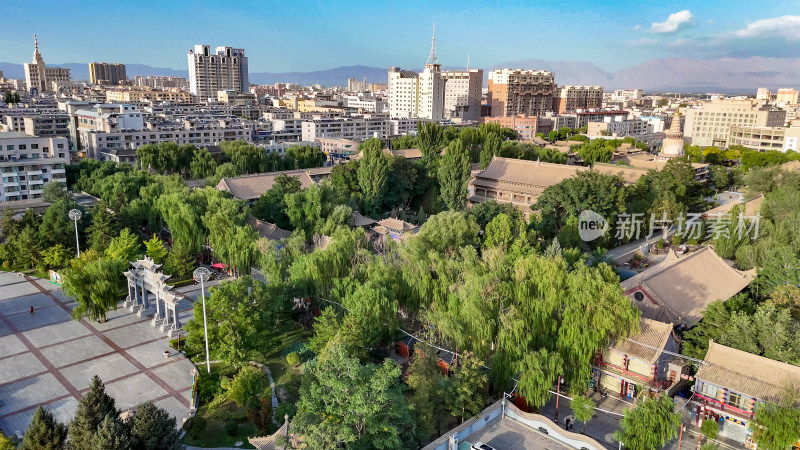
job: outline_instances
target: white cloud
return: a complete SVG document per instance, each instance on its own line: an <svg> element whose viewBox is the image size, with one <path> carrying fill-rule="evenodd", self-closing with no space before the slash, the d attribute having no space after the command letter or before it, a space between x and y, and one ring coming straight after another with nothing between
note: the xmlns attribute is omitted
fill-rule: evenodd
<svg viewBox="0 0 800 450"><path fill-rule="evenodd" d="M746 28L736 31L735 36L743 38L748 38L772 36L780 36L788 40L800 40L800 16L785 15L780 17L758 20L747 25Z"/></svg>
<svg viewBox="0 0 800 450"><path fill-rule="evenodd" d="M637 24L638 25L635 25L633 29L636 30L640 30L641 26Z"/></svg>
<svg viewBox="0 0 800 450"><path fill-rule="evenodd" d="M695 24L695 18L689 10L683 10L669 15L666 21L662 22L653 22L649 31L653 33L672 33Z"/></svg>

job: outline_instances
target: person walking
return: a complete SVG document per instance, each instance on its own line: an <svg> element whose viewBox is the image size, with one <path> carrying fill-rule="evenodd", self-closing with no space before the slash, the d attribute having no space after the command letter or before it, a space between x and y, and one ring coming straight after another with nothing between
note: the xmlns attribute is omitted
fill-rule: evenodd
<svg viewBox="0 0 800 450"><path fill-rule="evenodd" d="M30 309L30 314L33 315L34 313L34 308L31 304Z"/></svg>

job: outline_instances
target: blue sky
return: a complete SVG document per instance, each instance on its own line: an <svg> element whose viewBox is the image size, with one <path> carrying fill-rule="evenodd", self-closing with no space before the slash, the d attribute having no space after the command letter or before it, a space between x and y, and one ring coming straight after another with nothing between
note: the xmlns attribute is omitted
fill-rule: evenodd
<svg viewBox="0 0 800 450"><path fill-rule="evenodd" d="M186 69L186 52L195 44L224 45L245 48L251 72L275 72L319 70L348 65L421 67L428 56L432 23L436 22L438 59L446 66L464 66L469 52L472 67L486 67L504 62L528 59L559 61L589 61L610 72L654 58L671 56L699 58L754 55L800 57L800 4L797 0L727 1L495 1L447 0L429 1L306 1L139 1L49 0L27 1L0 0L0 17L4 17L0 40L0 61L18 63L31 61L34 32L39 35L40 49L48 64L96 61L149 64L153 66Z"/></svg>

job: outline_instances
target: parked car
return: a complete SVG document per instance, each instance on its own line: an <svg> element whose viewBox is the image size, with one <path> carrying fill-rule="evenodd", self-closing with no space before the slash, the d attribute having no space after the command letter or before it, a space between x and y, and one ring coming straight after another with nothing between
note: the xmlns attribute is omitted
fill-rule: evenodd
<svg viewBox="0 0 800 450"><path fill-rule="evenodd" d="M487 444L480 442L474 443L471 447L472 450L496 450L495 448Z"/></svg>

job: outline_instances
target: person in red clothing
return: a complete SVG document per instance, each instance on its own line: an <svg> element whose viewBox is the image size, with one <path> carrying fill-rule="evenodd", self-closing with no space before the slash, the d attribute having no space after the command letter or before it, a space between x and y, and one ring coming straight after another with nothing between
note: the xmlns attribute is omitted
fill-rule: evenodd
<svg viewBox="0 0 800 450"><path fill-rule="evenodd" d="M30 309L30 314L33 315L34 313L34 308L31 304Z"/></svg>

